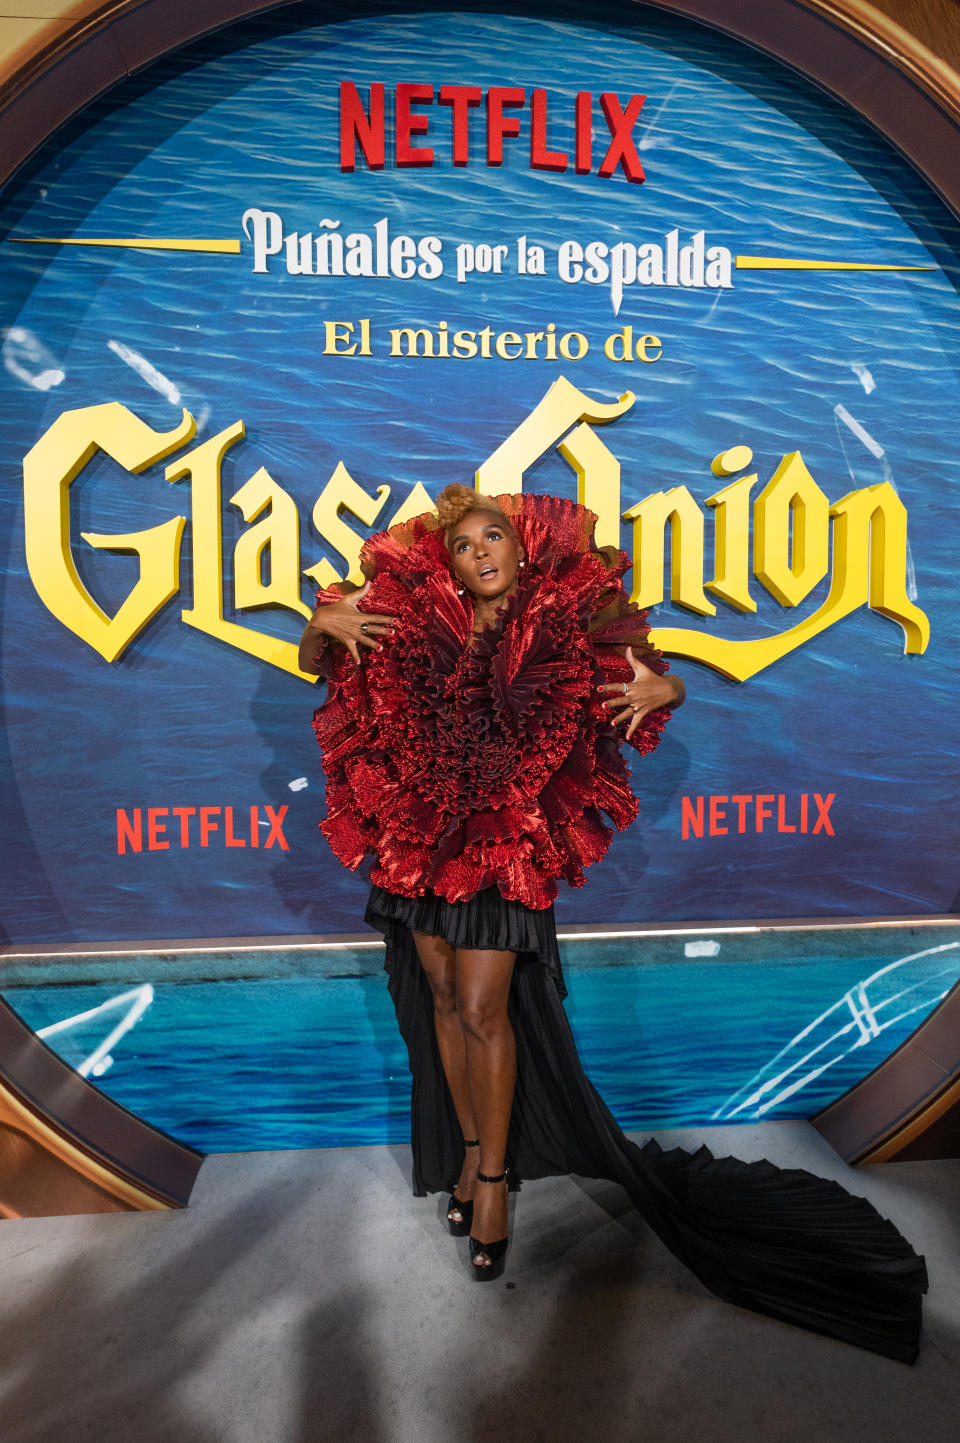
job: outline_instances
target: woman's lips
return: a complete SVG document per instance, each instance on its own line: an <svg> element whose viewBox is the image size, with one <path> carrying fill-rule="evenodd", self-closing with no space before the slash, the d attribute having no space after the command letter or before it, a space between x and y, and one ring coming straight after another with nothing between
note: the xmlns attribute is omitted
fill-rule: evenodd
<svg viewBox="0 0 960 1443"><path fill-rule="evenodd" d="M488 579L497 574L497 568L492 566L486 566L481 568L478 574L480 579Z"/></svg>

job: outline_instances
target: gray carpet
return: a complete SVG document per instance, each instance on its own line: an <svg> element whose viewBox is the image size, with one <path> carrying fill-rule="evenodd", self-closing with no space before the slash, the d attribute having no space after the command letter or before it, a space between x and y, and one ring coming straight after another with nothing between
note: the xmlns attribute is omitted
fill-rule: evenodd
<svg viewBox="0 0 960 1443"><path fill-rule="evenodd" d="M469 1277L465 1243L442 1230L439 1199L413 1199L406 1184L410 1159L403 1148L364 1148L211 1156L204 1164L188 1211L0 1222L0 1435L4 1443L370 1443L561 1443L565 1440L737 1443L876 1443L877 1439L958 1443L960 1425L960 1162L902 1164L850 1172L805 1123L658 1133L661 1140L710 1147L832 1175L871 1198L927 1256L932 1279L921 1358L913 1369L739 1310L714 1300L651 1235L614 1185L560 1179L528 1184L512 1205L513 1242L504 1279L481 1287Z"/></svg>

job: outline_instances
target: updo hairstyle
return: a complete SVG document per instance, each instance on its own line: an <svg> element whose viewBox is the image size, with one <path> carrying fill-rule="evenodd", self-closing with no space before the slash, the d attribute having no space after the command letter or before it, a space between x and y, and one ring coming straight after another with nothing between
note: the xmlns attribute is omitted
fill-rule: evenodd
<svg viewBox="0 0 960 1443"><path fill-rule="evenodd" d="M449 483L437 498L436 506L441 527L446 534L467 515L472 512L489 513L496 517L506 531L519 541L515 528L502 509L498 501L471 488L459 483Z"/></svg>

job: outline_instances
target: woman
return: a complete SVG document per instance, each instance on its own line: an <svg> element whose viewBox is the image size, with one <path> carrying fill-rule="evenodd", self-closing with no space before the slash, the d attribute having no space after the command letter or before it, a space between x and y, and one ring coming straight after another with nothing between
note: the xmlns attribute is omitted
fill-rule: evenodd
<svg viewBox="0 0 960 1443"><path fill-rule="evenodd" d="M582 886L583 868L605 855L612 834L600 813L622 829L637 813L615 726L641 754L651 751L684 689L647 641L646 619L625 597L626 555L593 545L591 512L550 497L489 497L452 485L438 499L438 511L370 538L360 559L368 583L351 595L323 594L301 641L301 666L329 676L328 698L314 719L328 777L325 834L337 856L350 867L375 854L367 920L385 933L390 984L413 1073L413 1146L416 1191L440 1191L458 1174L447 1213L452 1232L470 1232L471 1274L483 1282L500 1275L507 1245L507 1167L525 1178L570 1172L619 1180L656 1231L711 1289L732 1301L911 1361L916 1353L924 1263L868 1203L808 1174L661 1148L628 1141L583 1073L561 1003L564 993L552 909L559 877Z"/></svg>

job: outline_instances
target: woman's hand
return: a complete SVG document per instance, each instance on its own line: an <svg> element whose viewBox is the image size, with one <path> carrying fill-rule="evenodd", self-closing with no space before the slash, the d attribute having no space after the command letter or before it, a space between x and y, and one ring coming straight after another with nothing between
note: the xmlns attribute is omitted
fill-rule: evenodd
<svg viewBox="0 0 960 1443"><path fill-rule="evenodd" d="M676 707L682 703L685 693L684 683L675 676L658 674L636 659L630 646L626 648L626 657L634 672L633 682L625 683L616 682L604 684L599 690L615 693L613 697L604 701L602 705L609 710L621 709L612 719L615 725L630 718L625 736L628 740L647 714L662 707Z"/></svg>
<svg viewBox="0 0 960 1443"><path fill-rule="evenodd" d="M358 612L358 603L368 592L372 582L368 581L354 593L335 602L319 604L306 627L300 642L299 663L302 670L317 672L312 659L328 639L339 641L345 645L356 664L360 662L359 646L379 650L381 642L378 638L388 635L396 619L391 615Z"/></svg>

